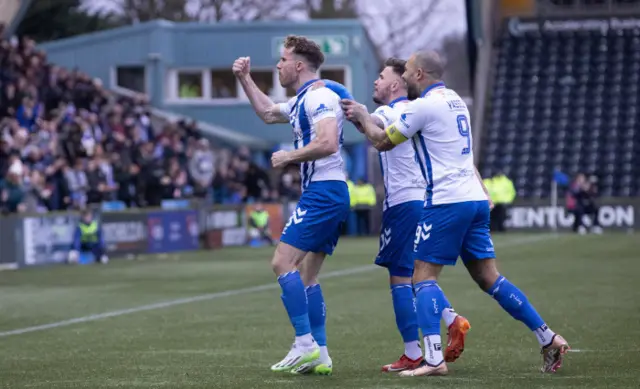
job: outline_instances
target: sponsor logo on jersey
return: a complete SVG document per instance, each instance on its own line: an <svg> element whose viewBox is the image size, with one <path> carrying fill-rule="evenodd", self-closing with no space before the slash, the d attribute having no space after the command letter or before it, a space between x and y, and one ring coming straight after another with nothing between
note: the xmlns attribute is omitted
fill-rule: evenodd
<svg viewBox="0 0 640 389"><path fill-rule="evenodd" d="M331 109L324 104L320 104L313 113L312 116L315 117L319 116L323 114L331 111Z"/></svg>

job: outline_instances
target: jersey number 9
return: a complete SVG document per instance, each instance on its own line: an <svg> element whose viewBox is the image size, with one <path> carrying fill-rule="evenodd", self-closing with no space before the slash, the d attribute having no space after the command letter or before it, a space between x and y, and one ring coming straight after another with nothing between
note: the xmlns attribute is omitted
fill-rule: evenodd
<svg viewBox="0 0 640 389"><path fill-rule="evenodd" d="M461 154L464 155L469 154L471 151L470 127L469 121L465 115L457 115L457 123L459 132L462 137L466 138L467 146L463 148Z"/></svg>

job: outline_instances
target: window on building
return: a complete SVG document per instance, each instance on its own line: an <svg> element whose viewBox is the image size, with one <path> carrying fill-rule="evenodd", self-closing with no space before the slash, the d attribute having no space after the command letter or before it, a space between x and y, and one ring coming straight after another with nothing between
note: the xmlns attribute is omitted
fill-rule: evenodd
<svg viewBox="0 0 640 389"><path fill-rule="evenodd" d="M346 78L346 70L343 68L337 68L333 69L329 68L330 69L320 69L320 79L327 79L335 81L340 83L346 86L348 85ZM296 96L296 89L292 88L286 88L286 97L289 98Z"/></svg>
<svg viewBox="0 0 640 389"><path fill-rule="evenodd" d="M251 74L254 81L260 90L268 96L274 96L274 72L270 70L252 70Z"/></svg>
<svg viewBox="0 0 640 389"><path fill-rule="evenodd" d="M203 97L202 85L203 85L201 72L196 72L178 71L177 77L178 79L178 94L179 98L184 99L195 99Z"/></svg>
<svg viewBox="0 0 640 389"><path fill-rule="evenodd" d="M236 79L231 70L211 70L211 94L213 99L232 99L238 97L238 92Z"/></svg>
<svg viewBox="0 0 640 389"><path fill-rule="evenodd" d="M115 78L116 76L115 84L120 87L142 93L146 93L145 82L145 66L118 66L116 70Z"/></svg>
<svg viewBox="0 0 640 389"><path fill-rule="evenodd" d="M346 80L345 69L321 69L320 72L320 78L323 79L327 79L335 81L344 85L347 85Z"/></svg>

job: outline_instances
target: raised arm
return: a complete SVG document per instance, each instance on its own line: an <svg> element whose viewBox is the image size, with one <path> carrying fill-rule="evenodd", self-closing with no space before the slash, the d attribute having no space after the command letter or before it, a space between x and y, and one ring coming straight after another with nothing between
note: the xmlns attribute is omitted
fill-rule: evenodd
<svg viewBox="0 0 640 389"><path fill-rule="evenodd" d="M289 119L287 114L283 112L283 104L276 104L265 94L260 90L253 80L250 74L250 57L240 57L234 63L232 69L234 74L239 81L253 108L257 115L267 124L280 123L288 123Z"/></svg>

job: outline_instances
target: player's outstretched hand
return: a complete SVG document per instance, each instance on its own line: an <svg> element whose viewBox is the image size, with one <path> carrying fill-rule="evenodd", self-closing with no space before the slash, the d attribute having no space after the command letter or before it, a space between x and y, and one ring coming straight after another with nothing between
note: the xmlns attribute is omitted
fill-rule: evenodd
<svg viewBox="0 0 640 389"><path fill-rule="evenodd" d="M347 119L353 122L362 123L368 112L367 108L362 104L360 104L355 101L347 99L342 99L340 103L343 110Z"/></svg>
<svg viewBox="0 0 640 389"><path fill-rule="evenodd" d="M236 77L240 77L248 75L250 71L250 57L240 57L234 61L232 68L233 73Z"/></svg>
<svg viewBox="0 0 640 389"><path fill-rule="evenodd" d="M279 168L285 166L290 163L289 162L289 153L286 151L281 150L272 154L271 160L273 168Z"/></svg>

